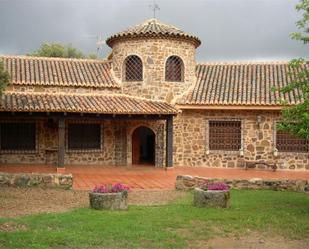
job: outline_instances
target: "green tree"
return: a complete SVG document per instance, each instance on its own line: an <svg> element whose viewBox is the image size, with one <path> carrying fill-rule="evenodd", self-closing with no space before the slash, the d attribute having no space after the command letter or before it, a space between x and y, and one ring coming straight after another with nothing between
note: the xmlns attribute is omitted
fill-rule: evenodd
<svg viewBox="0 0 309 249"><path fill-rule="evenodd" d="M43 43L38 50L37 50L32 53L28 54L29 55L34 56L51 57L70 58L85 58L84 54L82 52L75 48L70 45L65 45L58 43Z"/></svg>
<svg viewBox="0 0 309 249"><path fill-rule="evenodd" d="M2 92L10 82L10 77L8 72L6 70L5 72L4 66L2 61L0 61L0 95Z"/></svg>
<svg viewBox="0 0 309 249"><path fill-rule="evenodd" d="M292 80L286 87L284 87L278 90L283 93L287 93L299 89L300 94L296 97L302 102L292 107L287 107L282 110L282 121L278 125L278 129L292 133L301 138L309 139L309 61L305 59L302 58L298 59L294 59L289 63L291 71L288 73ZM301 0L296 6L296 10L302 13L302 19L297 22L296 24L300 32L292 33L290 38L301 41L306 45L309 41L309 0Z"/></svg>

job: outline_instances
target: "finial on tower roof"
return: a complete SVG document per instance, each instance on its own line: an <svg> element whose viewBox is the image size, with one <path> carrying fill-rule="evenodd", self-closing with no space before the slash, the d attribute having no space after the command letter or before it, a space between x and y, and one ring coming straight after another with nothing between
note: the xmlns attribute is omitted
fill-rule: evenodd
<svg viewBox="0 0 309 249"><path fill-rule="evenodd" d="M149 7L153 12L153 17L155 20L156 16L156 11L159 10L160 10L160 8L158 4L154 1L153 0L153 4L150 4Z"/></svg>

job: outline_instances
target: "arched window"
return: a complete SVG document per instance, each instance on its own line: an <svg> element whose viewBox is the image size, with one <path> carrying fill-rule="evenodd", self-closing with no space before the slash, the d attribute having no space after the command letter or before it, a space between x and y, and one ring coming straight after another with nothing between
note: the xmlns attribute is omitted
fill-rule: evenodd
<svg viewBox="0 0 309 249"><path fill-rule="evenodd" d="M171 56L167 59L165 69L165 80L168 81L180 82L184 80L184 66L183 62L181 58L177 56Z"/></svg>
<svg viewBox="0 0 309 249"><path fill-rule="evenodd" d="M124 71L125 81L142 81L143 79L143 68L142 61L139 57L135 55L130 55L132 56L128 56L125 60Z"/></svg>

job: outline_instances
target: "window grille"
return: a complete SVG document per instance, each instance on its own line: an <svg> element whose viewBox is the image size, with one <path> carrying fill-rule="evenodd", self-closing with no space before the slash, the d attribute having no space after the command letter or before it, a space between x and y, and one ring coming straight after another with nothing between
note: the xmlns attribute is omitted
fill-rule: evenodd
<svg viewBox="0 0 309 249"><path fill-rule="evenodd" d="M299 138L296 136L290 133L282 131L277 131L276 134L276 147L278 151L287 152L308 152L309 141L305 139Z"/></svg>
<svg viewBox="0 0 309 249"><path fill-rule="evenodd" d="M175 56L171 56L167 59L166 63L165 72L165 80L168 81L180 82L183 81L183 62L180 57Z"/></svg>
<svg viewBox="0 0 309 249"><path fill-rule="evenodd" d="M91 149L100 149L101 147L101 128L100 124L68 124L68 149L76 150Z"/></svg>
<svg viewBox="0 0 309 249"><path fill-rule="evenodd" d="M1 150L35 150L36 148L36 127L35 123L23 123L10 122L6 123L1 123L0 126L0 140Z"/></svg>
<svg viewBox="0 0 309 249"><path fill-rule="evenodd" d="M241 121L209 121L209 149L212 150L220 150L233 151L237 151L241 149Z"/></svg>
<svg viewBox="0 0 309 249"><path fill-rule="evenodd" d="M132 55L132 56L127 57L125 61L125 80L128 81L142 81L143 79L143 67L141 59L137 56L136 55Z"/></svg>

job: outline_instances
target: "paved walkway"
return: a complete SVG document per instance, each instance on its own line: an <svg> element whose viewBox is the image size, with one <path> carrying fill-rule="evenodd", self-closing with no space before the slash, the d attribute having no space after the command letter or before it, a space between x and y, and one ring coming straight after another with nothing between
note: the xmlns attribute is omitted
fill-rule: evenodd
<svg viewBox="0 0 309 249"><path fill-rule="evenodd" d="M175 167L174 169L168 170L146 166L134 166L130 167L118 166L66 166L66 173L73 173L73 189L83 189L87 190L92 188L96 185L103 184L110 184L118 182L129 185L133 189L174 189L175 180L177 175L187 175L222 178L233 179L248 179L253 178L276 179L309 179L309 172L283 171L272 172L271 170L266 170L250 169L246 170L242 169L233 169L197 167ZM0 172L10 172L14 173L19 172L34 172L49 173L56 172L56 168L52 166L0 166Z"/></svg>

